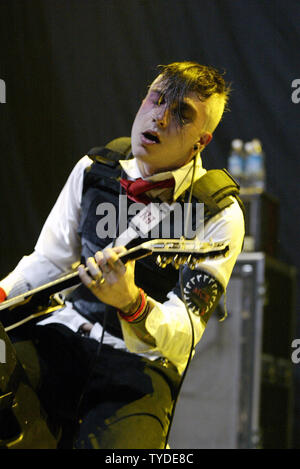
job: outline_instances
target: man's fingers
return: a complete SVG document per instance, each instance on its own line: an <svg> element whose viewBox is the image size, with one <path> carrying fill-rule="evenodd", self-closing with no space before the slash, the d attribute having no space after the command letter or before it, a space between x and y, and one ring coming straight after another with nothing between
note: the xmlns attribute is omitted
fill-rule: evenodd
<svg viewBox="0 0 300 469"><path fill-rule="evenodd" d="M118 246L112 249L114 249L114 250L118 255L123 254L127 251L126 247L124 246Z"/></svg>
<svg viewBox="0 0 300 469"><path fill-rule="evenodd" d="M105 280L102 274L98 268L98 273L94 273L92 277L87 273L83 265L80 265L78 268L79 277L84 285L91 289L97 289L100 287L102 287L105 282ZM93 267L89 267L89 269L92 268L93 270Z"/></svg>
<svg viewBox="0 0 300 469"><path fill-rule="evenodd" d="M126 271L126 267L125 266L119 258L119 253L124 252L124 251L121 246L120 248L108 248L103 251L104 261L104 263L101 263L101 269L107 274L113 271L118 274L119 274L123 275Z"/></svg>
<svg viewBox="0 0 300 469"><path fill-rule="evenodd" d="M105 279L110 283L114 283L117 279L119 275L124 275L126 271L126 267L119 258L119 255L126 252L126 248L122 246L119 246L115 248L107 248L103 251L96 251L95 258L89 257L86 262L89 273L87 273L83 265L80 265L78 269L80 279L88 288L98 287L103 285Z"/></svg>
<svg viewBox="0 0 300 469"><path fill-rule="evenodd" d="M83 265L80 265L78 268L78 273L81 280L84 285L88 287L92 282L93 280L90 276L86 271Z"/></svg>
<svg viewBox="0 0 300 469"><path fill-rule="evenodd" d="M103 253L102 251L97 251L95 254L95 259L98 265L100 266L103 261L104 258Z"/></svg>
<svg viewBox="0 0 300 469"><path fill-rule="evenodd" d="M117 261L120 255L125 254L127 250L124 246L116 246L118 247L104 249L104 251L97 251L95 254L95 259L97 263L100 267L104 265L111 257L112 261L113 262ZM117 254L117 256L114 255Z"/></svg>
<svg viewBox="0 0 300 469"><path fill-rule="evenodd" d="M101 273L97 264L94 258L93 257L89 257L86 264L92 277L96 277Z"/></svg>

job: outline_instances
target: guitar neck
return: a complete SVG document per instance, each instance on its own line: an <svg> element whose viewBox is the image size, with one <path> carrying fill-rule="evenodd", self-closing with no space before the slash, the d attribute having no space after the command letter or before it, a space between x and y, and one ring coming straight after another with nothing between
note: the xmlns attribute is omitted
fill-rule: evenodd
<svg viewBox="0 0 300 469"><path fill-rule="evenodd" d="M12 307L17 304L25 301L32 296L42 292L46 290L48 297L58 292L74 286L80 283L78 272L77 271L66 275L46 284L41 285L41 286L5 301L0 304L0 311L4 309Z"/></svg>
<svg viewBox="0 0 300 469"><path fill-rule="evenodd" d="M173 258L179 254L186 258L190 255L196 257L197 259L224 256L228 250L228 244L220 243L196 243L192 241L166 240L159 240L159 239L143 243L130 249L118 257L125 263L130 260L137 260L154 254L159 255L164 255ZM24 303L36 294L40 297L48 298L52 295L59 292L77 285L81 283L78 272L74 271L55 280L24 293L6 301L0 304L0 311L11 308L19 304ZM85 271L89 272L87 266Z"/></svg>
<svg viewBox="0 0 300 469"><path fill-rule="evenodd" d="M72 287L77 285L81 283L78 272L74 271L55 280L46 284L44 284L32 290L25 292L22 294L8 300L7 300L0 304L0 311L14 306L15 305L24 302L32 296L45 291L47 296L50 296L58 292ZM119 258L125 263L130 260L136 260L141 258L152 254L150 250L143 249L138 246L129 250L125 253L120 255ZM86 266L85 270L88 272L88 268Z"/></svg>

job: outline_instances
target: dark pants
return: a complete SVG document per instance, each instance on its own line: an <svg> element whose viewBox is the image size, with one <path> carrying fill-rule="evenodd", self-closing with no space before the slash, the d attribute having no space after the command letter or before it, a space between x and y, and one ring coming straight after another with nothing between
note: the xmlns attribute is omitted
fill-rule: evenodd
<svg viewBox="0 0 300 469"><path fill-rule="evenodd" d="M165 366L159 361L152 362L137 355L114 349L103 344L99 352L99 343L92 339L74 333L63 325L52 324L45 326L35 326L30 328L30 338L17 332L12 338L18 356L34 389L36 390L53 428L62 429L57 448L68 448L147 449L164 448L174 400L179 382L179 377L175 368L169 364Z"/></svg>

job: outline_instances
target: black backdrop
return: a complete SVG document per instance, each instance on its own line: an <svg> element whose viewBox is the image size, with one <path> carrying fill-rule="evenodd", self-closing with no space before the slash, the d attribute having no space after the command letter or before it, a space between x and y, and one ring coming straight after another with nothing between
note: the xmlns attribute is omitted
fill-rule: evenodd
<svg viewBox="0 0 300 469"><path fill-rule="evenodd" d="M233 91L230 108L210 145L202 155L206 168L225 167L231 139L236 138L248 139L261 138L266 155L268 191L281 199L279 243L279 258L288 263L300 267L299 238L299 204L300 104L292 103L292 81L300 76L299 54L300 48L300 0L4 0L0 0L0 78L6 82L6 104L0 104L0 138L1 238L0 275L6 274L23 254L31 252L43 223L73 165L89 148L121 135L129 135L132 121L146 86L156 73L155 66L177 60L195 60L226 70L226 79L232 83ZM300 404L296 401L296 414L300 415ZM300 382L298 367L295 378ZM300 337L300 325L296 337Z"/></svg>

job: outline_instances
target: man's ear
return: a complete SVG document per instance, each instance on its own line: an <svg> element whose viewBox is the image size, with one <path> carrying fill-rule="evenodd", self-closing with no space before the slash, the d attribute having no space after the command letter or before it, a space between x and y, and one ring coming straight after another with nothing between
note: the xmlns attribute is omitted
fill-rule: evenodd
<svg viewBox="0 0 300 469"><path fill-rule="evenodd" d="M201 148L202 151L211 141L213 137L213 136L210 132L206 132L200 137L199 141Z"/></svg>
<svg viewBox="0 0 300 469"><path fill-rule="evenodd" d="M209 132L205 132L194 145L191 152L190 158L192 158L197 154L200 152L209 144L213 137L211 133Z"/></svg>

